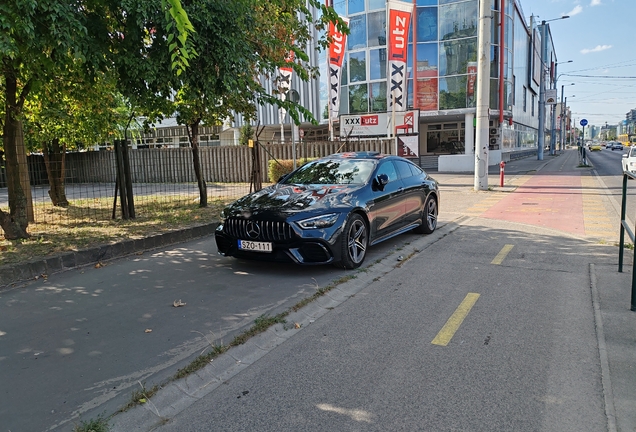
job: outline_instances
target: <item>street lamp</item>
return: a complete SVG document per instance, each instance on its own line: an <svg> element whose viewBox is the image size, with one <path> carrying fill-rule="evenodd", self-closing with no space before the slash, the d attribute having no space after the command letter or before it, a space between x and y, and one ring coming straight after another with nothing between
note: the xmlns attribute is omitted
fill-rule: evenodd
<svg viewBox="0 0 636 432"><path fill-rule="evenodd" d="M564 150L563 139L563 121L565 108L564 101L564 89L565 85L562 85L561 90L561 96L560 119L560 136L559 134L560 150L562 151ZM554 116L553 118L552 141L553 143L554 141ZM575 83L570 83L572 84L567 84L568 86L575 85Z"/></svg>
<svg viewBox="0 0 636 432"><path fill-rule="evenodd" d="M569 18L568 14L561 17L549 20L543 20L540 26L541 40L541 77L540 84L539 107L539 113L538 144L537 160L543 160L545 141L545 64L545 60L547 56L547 30L546 23L552 21Z"/></svg>
<svg viewBox="0 0 636 432"><path fill-rule="evenodd" d="M568 97L565 97L564 108L566 115L567 113L567 101ZM567 117L568 123L567 125L564 125L565 128L566 126L569 131L570 127L570 121L569 117ZM572 98L576 97L577 96L573 95L569 97ZM565 148L565 145L563 145L562 149L563 148ZM566 139L567 137L567 130L566 132ZM563 144L566 144L567 142L567 138L565 143ZM570 140L571 142L571 139Z"/></svg>
<svg viewBox="0 0 636 432"><path fill-rule="evenodd" d="M550 154L553 155L555 154L556 140L555 121L556 123L556 104L552 106L551 125L550 148ZM555 63L554 70L554 79L552 84L555 91L557 87L557 82L560 76L557 74L557 70L558 64L572 63L574 60L567 60L569 61ZM573 83L569 85L575 85Z"/></svg>

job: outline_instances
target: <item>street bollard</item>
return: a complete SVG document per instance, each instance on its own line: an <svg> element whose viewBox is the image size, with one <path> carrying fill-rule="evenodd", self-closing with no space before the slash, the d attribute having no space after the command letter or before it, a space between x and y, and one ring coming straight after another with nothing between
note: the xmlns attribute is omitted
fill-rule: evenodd
<svg viewBox="0 0 636 432"><path fill-rule="evenodd" d="M501 161L499 165L500 167L500 187L503 187L504 185L504 172L505 162L503 161Z"/></svg>

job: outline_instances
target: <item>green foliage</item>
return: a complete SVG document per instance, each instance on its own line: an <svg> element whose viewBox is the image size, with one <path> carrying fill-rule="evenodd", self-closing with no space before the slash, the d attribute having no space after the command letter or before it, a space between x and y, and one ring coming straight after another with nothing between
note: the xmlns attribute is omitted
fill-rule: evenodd
<svg viewBox="0 0 636 432"><path fill-rule="evenodd" d="M110 432L110 427L107 420L102 417L104 416L100 415L96 419L92 419L87 421L83 421L78 425L73 428L73 432Z"/></svg>
<svg viewBox="0 0 636 432"><path fill-rule="evenodd" d="M249 140L254 138L254 129L252 125L248 123L246 123L241 127L240 132L239 143L242 145L248 145L249 141Z"/></svg>
<svg viewBox="0 0 636 432"><path fill-rule="evenodd" d="M293 160L269 160L268 165L268 178L271 183L277 182L280 177L293 171ZM297 167L301 166L317 158L303 158L301 159L297 159Z"/></svg>
<svg viewBox="0 0 636 432"><path fill-rule="evenodd" d="M165 14L166 27L168 34L167 41L169 45L169 50L171 61L171 68L175 71L177 76L184 72L189 65L189 60L198 55L189 36L196 32L179 0L162 0L162 4Z"/></svg>

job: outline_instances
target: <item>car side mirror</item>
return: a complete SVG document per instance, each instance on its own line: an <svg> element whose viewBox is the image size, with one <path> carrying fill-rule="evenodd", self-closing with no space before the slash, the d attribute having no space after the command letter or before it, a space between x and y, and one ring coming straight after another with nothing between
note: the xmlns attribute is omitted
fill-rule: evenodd
<svg viewBox="0 0 636 432"><path fill-rule="evenodd" d="M629 156L627 154L623 154L622 156L623 158L627 158Z"/></svg>
<svg viewBox="0 0 636 432"><path fill-rule="evenodd" d="M386 185L389 181L389 178L387 174L378 174L374 180L374 181L378 189L382 191Z"/></svg>

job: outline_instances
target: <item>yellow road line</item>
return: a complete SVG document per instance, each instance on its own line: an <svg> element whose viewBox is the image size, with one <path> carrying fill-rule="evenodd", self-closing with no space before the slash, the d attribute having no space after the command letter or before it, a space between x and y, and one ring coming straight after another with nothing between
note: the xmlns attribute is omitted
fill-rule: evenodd
<svg viewBox="0 0 636 432"><path fill-rule="evenodd" d="M500 265L514 246L515 245L506 244L492 261L491 264L498 265Z"/></svg>
<svg viewBox="0 0 636 432"><path fill-rule="evenodd" d="M447 346L450 341L476 302L480 295L476 293L468 293L465 298L448 320L431 343L435 345Z"/></svg>

